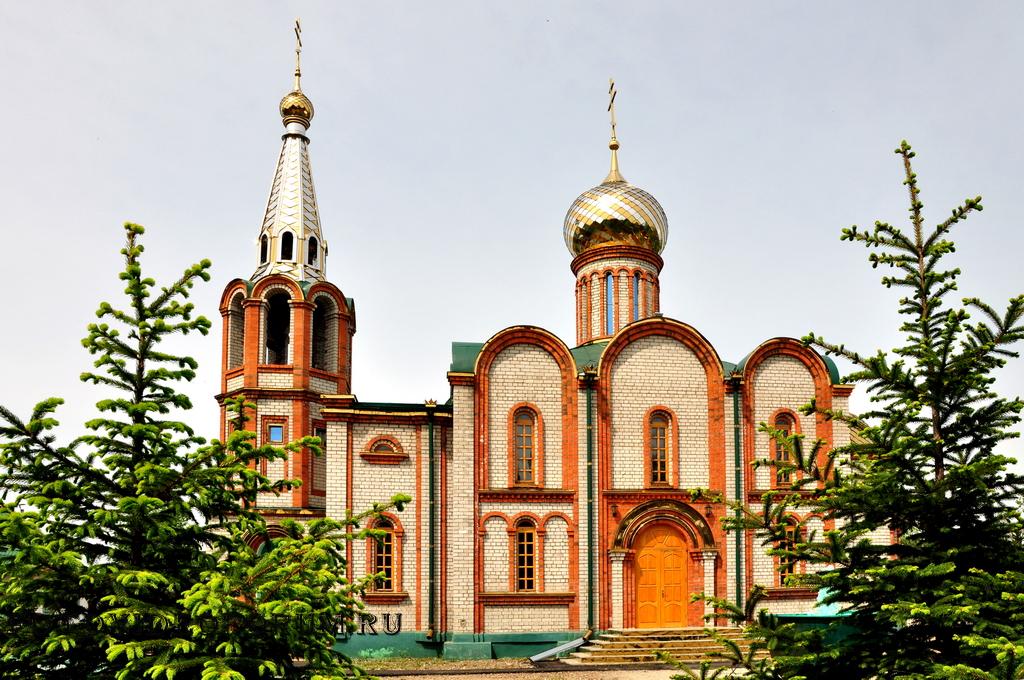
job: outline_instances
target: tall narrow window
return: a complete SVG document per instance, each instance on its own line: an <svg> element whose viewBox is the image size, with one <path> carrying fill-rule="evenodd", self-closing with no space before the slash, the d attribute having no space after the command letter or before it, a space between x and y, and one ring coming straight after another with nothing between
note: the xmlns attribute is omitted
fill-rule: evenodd
<svg viewBox="0 0 1024 680"><path fill-rule="evenodd" d="M281 236L280 259L284 261L289 261L294 259L294 235L290 232L286 231Z"/></svg>
<svg viewBox="0 0 1024 680"><path fill-rule="evenodd" d="M783 539L778 543L777 547L782 550L793 550L796 544L800 542L802 538L799 524L795 520L791 520L784 527L785 535ZM785 585L786 578L796 573L796 567L797 561L794 555L779 555L779 571L780 585Z"/></svg>
<svg viewBox="0 0 1024 680"><path fill-rule="evenodd" d="M267 235L262 235L260 241L260 263L266 263L268 259L269 249L269 240Z"/></svg>
<svg viewBox="0 0 1024 680"><path fill-rule="evenodd" d="M536 591L536 554L537 550L536 539L536 528L527 521L523 521L516 526L516 544L515 548L516 566L516 590L522 592Z"/></svg>
<svg viewBox="0 0 1024 680"><path fill-rule="evenodd" d="M634 322L639 319L640 311L640 273L635 273L633 279L633 311L632 318Z"/></svg>
<svg viewBox="0 0 1024 680"><path fill-rule="evenodd" d="M311 236L308 240L307 264L313 266L317 265L318 255L318 241L315 237Z"/></svg>
<svg viewBox="0 0 1024 680"><path fill-rule="evenodd" d="M605 277L605 315L606 335L612 335L614 331L614 280L612 274L608 273Z"/></svg>
<svg viewBox="0 0 1024 680"><path fill-rule="evenodd" d="M783 432L788 437L792 435L795 429L795 424L792 416L786 413L782 413L776 416L774 424L774 428ZM787 464L791 461L789 447L784 443L774 439L774 458L777 463ZM777 485L784 485L791 483L791 472L788 470L782 470L776 467L775 472L775 477Z"/></svg>
<svg viewBox="0 0 1024 680"><path fill-rule="evenodd" d="M516 413L514 421L515 435L514 439L515 453L515 480L517 484L533 484L536 480L535 470L536 454L536 437L535 418L529 411L521 410Z"/></svg>
<svg viewBox="0 0 1024 680"><path fill-rule="evenodd" d="M667 414L656 412L651 417L649 423L649 447L650 469L650 484L655 485L668 484L668 436L669 420Z"/></svg>
<svg viewBox="0 0 1024 680"><path fill-rule="evenodd" d="M590 314L589 287L587 283L583 283L580 290L582 295L581 306L581 339L585 341L590 337Z"/></svg>
<svg viewBox="0 0 1024 680"><path fill-rule="evenodd" d="M374 590L381 591L393 591L395 582L394 577L394 526L388 519L380 519L376 524L375 529L385 532L374 539L373 556L373 568L377 578L374 585Z"/></svg>

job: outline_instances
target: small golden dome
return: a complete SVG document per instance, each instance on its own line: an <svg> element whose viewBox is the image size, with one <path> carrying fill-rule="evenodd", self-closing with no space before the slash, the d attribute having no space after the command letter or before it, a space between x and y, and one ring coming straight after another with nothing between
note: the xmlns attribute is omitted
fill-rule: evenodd
<svg viewBox="0 0 1024 680"><path fill-rule="evenodd" d="M311 120L314 114L314 109L311 100L300 90L296 89L284 96L280 104L280 113L286 126L293 122L297 122L308 128Z"/></svg>
<svg viewBox="0 0 1024 680"><path fill-rule="evenodd" d="M651 194L620 179L612 180L610 175L603 183L581 194L570 207L564 220L564 234L566 245L575 256L596 246L607 244L622 244L643 247L660 254L665 246L668 234L667 218L661 205Z"/></svg>

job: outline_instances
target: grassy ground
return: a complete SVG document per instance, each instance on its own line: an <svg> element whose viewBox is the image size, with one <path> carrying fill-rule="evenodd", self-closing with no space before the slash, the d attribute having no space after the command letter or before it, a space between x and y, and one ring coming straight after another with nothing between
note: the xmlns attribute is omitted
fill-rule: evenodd
<svg viewBox="0 0 1024 680"><path fill-rule="evenodd" d="M389 670L444 670L448 669L467 670L478 670L527 668L531 666L527 659L513 658L470 660L455 661L438 658L391 658L387 659L356 659L357 665L370 672Z"/></svg>

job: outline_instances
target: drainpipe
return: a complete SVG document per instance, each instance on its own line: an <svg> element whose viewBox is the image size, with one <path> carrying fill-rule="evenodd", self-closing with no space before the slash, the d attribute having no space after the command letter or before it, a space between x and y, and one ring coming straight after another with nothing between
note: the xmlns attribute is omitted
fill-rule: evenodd
<svg viewBox="0 0 1024 680"><path fill-rule="evenodd" d="M428 429L428 527L429 531L428 546L428 593L428 617L427 638L432 640L436 639L435 623L436 575L436 526L435 469L434 416L436 403L427 402L426 406Z"/></svg>
<svg viewBox="0 0 1024 680"><path fill-rule="evenodd" d="M594 603L595 596L594 589L594 498L593 425L593 387L594 371L585 369L583 376L585 381L586 401L586 436L587 458L587 525L588 529L587 554L588 613L588 629L595 630Z"/></svg>
<svg viewBox="0 0 1024 680"><path fill-rule="evenodd" d="M740 418L739 397L740 380L735 379L733 384L734 388L732 393L733 399L734 468L735 496L737 502L744 503L743 494L743 474L741 450L741 425ZM743 585L743 539L745 531L738 529L735 533L735 597L737 607L742 608L744 600ZM737 508L735 512L737 520L742 519L742 511Z"/></svg>

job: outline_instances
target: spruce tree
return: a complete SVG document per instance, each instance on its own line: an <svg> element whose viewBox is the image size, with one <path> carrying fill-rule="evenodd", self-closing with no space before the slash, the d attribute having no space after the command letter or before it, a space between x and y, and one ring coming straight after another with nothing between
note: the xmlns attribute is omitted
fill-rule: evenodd
<svg viewBox="0 0 1024 680"><path fill-rule="evenodd" d="M351 620L363 582L349 583L345 578L344 542L367 534L358 528L385 506L346 519L284 524L286 535L254 550L252 539L266 535L266 523L255 510L259 494L285 492L300 483L294 480L271 480L259 473L260 460L284 458L302 446L319 453L317 438L305 438L281 448L257 446L255 434L245 429L246 402L232 401L233 431L226 439L207 442L178 417L192 404L174 385L194 378L197 365L194 359L164 351L161 344L173 335L206 334L211 324L186 301L195 282L208 280L208 260L189 267L178 280L161 289L141 272L142 226L127 224L122 279L129 305L122 309L102 302L82 344L95 358L95 370L81 375L109 395L97 404L101 416L86 423L86 433L62 445L53 432L59 399L41 401L26 420L0 407L0 491L0 678L167 678L238 679L256 677L344 677L351 669L348 660L332 651L338 626Z"/></svg>
<svg viewBox="0 0 1024 680"><path fill-rule="evenodd" d="M874 405L858 417L834 411L822 413L859 433L854 444L826 452L826 444L760 426L790 449L792 463L764 459L757 464L779 467L794 479L792 491L767 493L761 512L744 511L730 528L758 531L769 551L798 561L803 566L790 582L823 588L824 602L838 604L845 615L832 631L797 635L775 649L773 662L755 669L755 677L954 678L1024 678L1024 521L1021 514L1022 477L1007 470L1013 460L996 452L996 444L1015 437L1023 402L993 393L994 373L1015 357L1024 335L1024 296L1013 297L1002 310L973 297L952 301L960 271L945 264L955 250L950 231L982 208L981 197L967 199L937 226L926 228L911 147L904 141L898 149L910 198L910 230L877 221L873 229L845 228L841 239L869 247L871 266L889 268L882 285L905 293L899 300L903 344L889 352L862 354L811 334L803 342L850 361L856 369L845 381L865 386ZM786 526L793 510L835 521L835 528L818 535L805 533L795 543L787 539ZM750 628L755 638L779 640L778 621L767 616ZM838 628L856 631L835 643ZM805 412L819 412L812 402Z"/></svg>

